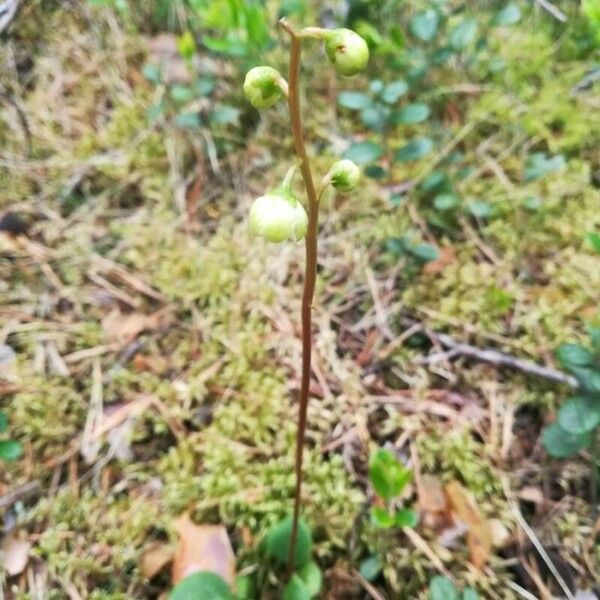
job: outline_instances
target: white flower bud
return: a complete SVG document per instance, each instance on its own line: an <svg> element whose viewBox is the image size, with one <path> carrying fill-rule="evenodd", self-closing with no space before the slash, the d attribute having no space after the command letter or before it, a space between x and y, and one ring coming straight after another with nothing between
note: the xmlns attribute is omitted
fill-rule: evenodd
<svg viewBox="0 0 600 600"><path fill-rule="evenodd" d="M250 211L249 223L250 231L255 235L263 237L268 241L278 243L288 240L299 241L305 237L308 224L308 216L302 205L291 195L287 196L277 191L263 195L254 201Z"/></svg>
<svg viewBox="0 0 600 600"><path fill-rule="evenodd" d="M360 179L360 169L354 162L348 159L344 159L333 164L329 172L326 176L326 180L330 182L335 189L341 192L351 192L356 188Z"/></svg>
<svg viewBox="0 0 600 600"><path fill-rule="evenodd" d="M253 106L258 109L264 109L273 106L282 96L282 87L286 82L277 70L268 66L259 66L253 68L247 72L243 86L246 97Z"/></svg>
<svg viewBox="0 0 600 600"><path fill-rule="evenodd" d="M345 28L341 28L330 31L326 38L326 51L337 72L345 76L353 76L360 72L366 67L369 57L369 50L367 44L363 38L353 31Z"/></svg>

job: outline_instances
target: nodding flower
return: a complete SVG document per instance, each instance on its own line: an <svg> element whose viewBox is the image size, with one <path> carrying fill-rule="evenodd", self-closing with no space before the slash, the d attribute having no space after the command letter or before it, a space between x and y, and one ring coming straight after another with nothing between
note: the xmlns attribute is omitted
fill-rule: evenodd
<svg viewBox="0 0 600 600"><path fill-rule="evenodd" d="M258 109L262 109L269 108L278 102L282 95L287 95L287 83L281 74L274 68L267 66L258 66L251 69L247 72L243 86L246 97L253 106Z"/></svg>
<svg viewBox="0 0 600 600"><path fill-rule="evenodd" d="M351 30L344 28L341 28L330 31L325 38L325 46L327 54L334 66L337 72L345 76L352 76L364 70L368 62L369 56L369 50L366 42L360 35Z"/></svg>
<svg viewBox="0 0 600 600"><path fill-rule="evenodd" d="M323 180L324 184L330 183L337 190L345 193L353 191L357 186L359 182L361 173L359 167L352 161L348 159L344 159L334 163L329 171Z"/></svg>
<svg viewBox="0 0 600 600"><path fill-rule="evenodd" d="M280 190L275 190L255 199L250 210L249 227L252 234L265 238L268 242L280 243L288 240L299 241L305 237L308 224L308 216L303 206L292 195Z"/></svg>

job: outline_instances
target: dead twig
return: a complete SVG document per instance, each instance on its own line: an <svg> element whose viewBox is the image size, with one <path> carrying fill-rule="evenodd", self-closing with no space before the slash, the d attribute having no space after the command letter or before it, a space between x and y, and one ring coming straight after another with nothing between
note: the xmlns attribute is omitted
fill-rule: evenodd
<svg viewBox="0 0 600 600"><path fill-rule="evenodd" d="M353 573L355 577L360 584L363 588L369 595L369 596L375 600L386 600L386 597L381 594L378 590L361 575L358 571L354 570Z"/></svg>
<svg viewBox="0 0 600 600"><path fill-rule="evenodd" d="M5 30L15 17L17 13L20 4L20 0L6 0L0 3L0 34Z"/></svg>
<svg viewBox="0 0 600 600"><path fill-rule="evenodd" d="M547 367L525 359L521 359L509 354L490 348L480 348L470 344L457 341L449 335L430 331L423 327L423 331L428 331L428 335L436 340L450 352L438 353L424 359L419 359L419 364L431 364L443 359L453 358L459 356L465 356L482 362L486 362L494 365L512 368L523 372L532 375L552 381L566 384L574 388L580 387L577 380L572 376L553 368ZM404 325L408 327L416 323L409 319L404 319Z"/></svg>
<svg viewBox="0 0 600 600"><path fill-rule="evenodd" d="M538 5L545 10L555 18L561 22L565 22L568 20L566 15L559 9L553 4L547 0L535 0Z"/></svg>
<svg viewBox="0 0 600 600"><path fill-rule="evenodd" d="M40 489L41 485L40 481L34 480L20 486L0 497L0 510L3 510L11 506L19 500L36 492Z"/></svg>
<svg viewBox="0 0 600 600"><path fill-rule="evenodd" d="M507 499L518 524L525 533L553 576L568 600L575 600L574 596L560 573L549 556L536 534L524 518L510 489L508 482L504 479L503 484L505 495Z"/></svg>

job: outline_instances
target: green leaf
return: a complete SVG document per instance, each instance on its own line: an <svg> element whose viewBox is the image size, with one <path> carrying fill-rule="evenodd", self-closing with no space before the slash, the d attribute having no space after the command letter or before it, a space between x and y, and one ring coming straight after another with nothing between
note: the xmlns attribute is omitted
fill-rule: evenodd
<svg viewBox="0 0 600 600"><path fill-rule="evenodd" d="M215 88L216 84L214 79L210 78L203 78L198 80L196 84L196 89L197 93L201 96L207 96L213 92Z"/></svg>
<svg viewBox="0 0 600 600"><path fill-rule="evenodd" d="M405 508L396 511L394 518L394 522L396 526L400 527L404 527L415 528L419 521L419 516L417 512L411 509Z"/></svg>
<svg viewBox="0 0 600 600"><path fill-rule="evenodd" d="M467 207L470 213L477 218L483 219L489 217L492 212L492 208L487 202L483 201L474 200L469 202Z"/></svg>
<svg viewBox="0 0 600 600"><path fill-rule="evenodd" d="M387 529L395 526L394 515L390 513L384 508L376 506L371 508L371 520L374 525L379 528L383 529Z"/></svg>
<svg viewBox="0 0 600 600"><path fill-rule="evenodd" d="M338 104L345 108L353 110L361 110L371 105L372 101L368 95L362 92L352 91L343 91L338 96Z"/></svg>
<svg viewBox="0 0 600 600"><path fill-rule="evenodd" d="M569 434L576 435L581 435L592 431L600 422L600 399L591 398L586 396L574 396L567 399L560 408L557 415L557 421L561 428Z"/></svg>
<svg viewBox="0 0 600 600"><path fill-rule="evenodd" d="M453 194L449 193L445 193L436 196L433 202L435 208L439 210L444 211L450 210L458 205L459 199Z"/></svg>
<svg viewBox="0 0 600 600"><path fill-rule="evenodd" d="M267 555L281 564L286 565L288 560L291 534L292 528L292 517L289 516L271 528L267 534L265 541L265 547ZM309 562L312 550L312 538L310 530L304 519L299 519L295 552L295 566L299 569Z"/></svg>
<svg viewBox="0 0 600 600"><path fill-rule="evenodd" d="M266 16L264 12L264 8L257 3L246 2L244 5L244 13L246 24L246 30L250 43L257 48L261 48L267 44L269 40L269 31Z"/></svg>
<svg viewBox="0 0 600 600"><path fill-rule="evenodd" d="M21 444L15 440L4 440L0 442L0 459L7 461L12 461L17 459L21 456L23 452Z"/></svg>
<svg viewBox="0 0 600 600"><path fill-rule="evenodd" d="M378 159L383 155L383 149L380 144L370 141L366 141L364 142L352 143L348 149L343 153L343 158L351 160L358 164L364 164L376 161Z"/></svg>
<svg viewBox="0 0 600 600"><path fill-rule="evenodd" d="M235 123L239 119L240 110L232 106L224 105L215 108L210 114L209 121L210 119L211 124L217 125L221 125Z"/></svg>
<svg viewBox="0 0 600 600"><path fill-rule="evenodd" d="M510 26L519 22L521 18L521 12L519 6L514 3L509 3L496 14L491 23L494 26L499 27Z"/></svg>
<svg viewBox="0 0 600 600"><path fill-rule="evenodd" d="M582 389L593 394L600 394L600 371L594 367L570 367L569 370L577 379L581 385Z"/></svg>
<svg viewBox="0 0 600 600"><path fill-rule="evenodd" d="M402 239L400 238L391 238L386 241L386 250L395 256L404 256L406 253L406 249ZM396 203L399 204L400 202ZM403 199L403 197L400 198Z"/></svg>
<svg viewBox="0 0 600 600"><path fill-rule="evenodd" d="M283 600L311 600L311 595L304 581L296 574L294 574L284 589Z"/></svg>
<svg viewBox="0 0 600 600"><path fill-rule="evenodd" d="M208 572L198 572L191 575L182 580L171 592L168 600L234 600L226 583L221 577L214 573Z"/></svg>
<svg viewBox="0 0 600 600"><path fill-rule="evenodd" d="M372 80L369 86L370 91L375 94L380 94L384 88L384 84L382 80L378 79Z"/></svg>
<svg viewBox="0 0 600 600"><path fill-rule="evenodd" d="M549 158L544 152L531 154L527 159L524 171L524 181L529 182L541 178L547 175L561 170L565 168L566 164L565 158L560 154Z"/></svg>
<svg viewBox="0 0 600 600"><path fill-rule="evenodd" d="M177 38L177 48L181 56L185 59L191 59L196 52L196 44L193 36L190 31L185 31L182 35Z"/></svg>
<svg viewBox="0 0 600 600"><path fill-rule="evenodd" d="M590 340L595 353L600 356L600 327L592 325L587 325L586 328L587 332L590 337Z"/></svg>
<svg viewBox="0 0 600 600"><path fill-rule="evenodd" d="M153 83L158 83L161 78L161 73L160 69L157 65L151 64L146 64L143 68L142 73L145 78L149 81Z"/></svg>
<svg viewBox="0 0 600 600"><path fill-rule="evenodd" d="M376 108L370 105L361 111L361 119L364 125L371 129L376 131L380 131L383 129L384 119L384 115Z"/></svg>
<svg viewBox="0 0 600 600"><path fill-rule="evenodd" d="M439 24L439 17L437 12L432 9L428 9L412 18L409 24L410 31L414 36L422 41L427 42L431 41L433 39L437 32Z"/></svg>
<svg viewBox="0 0 600 600"><path fill-rule="evenodd" d="M404 202L406 200L406 196L400 193L395 193L390 196L389 202L390 201L391 206L398 206Z"/></svg>
<svg viewBox="0 0 600 600"><path fill-rule="evenodd" d="M8 419L6 415L3 411L0 411L0 433L4 432L7 428L8 426Z"/></svg>
<svg viewBox="0 0 600 600"><path fill-rule="evenodd" d="M507 62L504 58L500 57L492 57L487 64L487 68L490 73L498 73L506 69Z"/></svg>
<svg viewBox="0 0 600 600"><path fill-rule="evenodd" d="M323 580L322 572L316 562L310 561L297 573L303 581L311 597L317 596L321 591Z"/></svg>
<svg viewBox="0 0 600 600"><path fill-rule="evenodd" d="M383 564L380 558L376 555L372 555L362 560L359 566L359 571L364 579L370 582L375 580L379 576L383 569Z"/></svg>
<svg viewBox="0 0 600 600"><path fill-rule="evenodd" d="M432 57L432 61L434 65L439 66L446 64L451 57L455 54L456 50L450 46L446 46L435 51Z"/></svg>
<svg viewBox="0 0 600 600"><path fill-rule="evenodd" d="M473 41L477 33L478 25L474 19L469 18L464 20L460 23L450 32L449 39L451 45L455 50L460 51L468 47Z"/></svg>
<svg viewBox="0 0 600 600"><path fill-rule="evenodd" d="M223 38L204 36L202 42L206 48L212 51L234 57L242 58L248 55L248 48L244 41L234 35L229 36L231 37Z"/></svg>
<svg viewBox="0 0 600 600"><path fill-rule="evenodd" d="M194 112L185 112L181 113L174 118L174 124L179 127L185 129L197 129L201 126L201 122L199 114Z"/></svg>
<svg viewBox="0 0 600 600"><path fill-rule="evenodd" d="M439 257L439 251L436 246L426 243L422 243L409 247L410 253L421 261L424 262L429 262L437 260Z"/></svg>
<svg viewBox="0 0 600 600"><path fill-rule="evenodd" d="M442 189L450 189L449 182L448 178L444 172L439 170L437 170L430 173L423 181L420 186L421 191L425 193L430 193Z"/></svg>
<svg viewBox="0 0 600 600"><path fill-rule="evenodd" d="M554 423L545 428L542 434L542 443L547 452L552 456L556 458L566 458L575 454L591 444L592 437L589 433L581 435L572 435L562 429L558 423Z"/></svg>
<svg viewBox="0 0 600 600"><path fill-rule="evenodd" d="M479 597L477 593L474 589L469 587L464 589L462 595L462 600L479 600Z"/></svg>
<svg viewBox="0 0 600 600"><path fill-rule="evenodd" d="M400 111L394 114L392 118L393 123L398 124L414 124L419 123L427 119L430 113L429 107L427 105L420 103L416 103L412 104L409 104Z"/></svg>
<svg viewBox="0 0 600 600"><path fill-rule="evenodd" d="M594 357L591 352L579 344L565 343L558 347L555 352L557 358L563 367L569 370L579 367L591 367L594 363Z"/></svg>
<svg viewBox="0 0 600 600"><path fill-rule="evenodd" d="M236 600L252 600L256 597L255 588L253 581L251 577L247 575L237 575L235 585L236 592L235 596Z"/></svg>
<svg viewBox="0 0 600 600"><path fill-rule="evenodd" d="M536 211L540 209L542 205L541 200L537 197L533 196L529 196L523 201L523 205L527 210L532 211Z"/></svg>
<svg viewBox="0 0 600 600"><path fill-rule="evenodd" d="M389 104L393 104L397 102L399 98L406 94L409 88L408 84L403 80L397 80L386 85L382 92L382 96L383 101Z"/></svg>
<svg viewBox="0 0 600 600"><path fill-rule="evenodd" d="M146 115L149 121L152 122L156 121L165 111L166 105L162 102L152 104L147 111Z"/></svg>
<svg viewBox="0 0 600 600"><path fill-rule="evenodd" d="M419 137L414 139L403 147L397 150L394 155L395 159L402 162L407 162L417 160L427 155L433 148L433 144L432 140L426 137Z"/></svg>
<svg viewBox="0 0 600 600"><path fill-rule="evenodd" d="M170 88L169 93L172 99L176 102L183 104L191 101L194 97L194 91L187 86L180 85L176 85Z"/></svg>
<svg viewBox="0 0 600 600"><path fill-rule="evenodd" d="M593 232L588 232L586 236L586 239L588 242L596 252L600 253L600 234Z"/></svg>
<svg viewBox="0 0 600 600"><path fill-rule="evenodd" d="M459 593L454 584L447 577L439 576L434 576L430 582L429 593L429 600L459 600Z"/></svg>
<svg viewBox="0 0 600 600"><path fill-rule="evenodd" d="M385 178L387 174L386 170L379 165L373 164L365 167L363 171L364 175L371 178L376 180Z"/></svg>
<svg viewBox="0 0 600 600"><path fill-rule="evenodd" d="M412 476L412 472L403 465L395 456L391 451L380 447L371 457L369 464L369 479L377 495L388 501L399 495L410 480Z"/></svg>

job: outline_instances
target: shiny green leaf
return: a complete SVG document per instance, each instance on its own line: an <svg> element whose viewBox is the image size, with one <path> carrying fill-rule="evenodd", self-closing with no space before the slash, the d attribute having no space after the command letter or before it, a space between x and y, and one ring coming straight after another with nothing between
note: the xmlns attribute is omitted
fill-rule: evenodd
<svg viewBox="0 0 600 600"><path fill-rule="evenodd" d="M358 164L365 164L376 161L378 159L383 155L383 147L378 143L370 141L352 143L349 148L343 153L343 158L351 160Z"/></svg>
<svg viewBox="0 0 600 600"><path fill-rule="evenodd" d="M427 155L433 148L433 141L426 137L420 137L414 139L403 147L396 151L394 155L395 159L402 162L407 162L417 160Z"/></svg>
<svg viewBox="0 0 600 600"><path fill-rule="evenodd" d="M430 113L429 107L427 105L420 103L414 103L406 106L392 117L392 121L396 124L414 124L419 123L427 119Z"/></svg>
<svg viewBox="0 0 600 600"><path fill-rule="evenodd" d="M439 24L439 17L437 12L432 9L428 9L412 18L409 24L410 31L414 36L422 41L427 42L431 41L433 39L437 32Z"/></svg>

